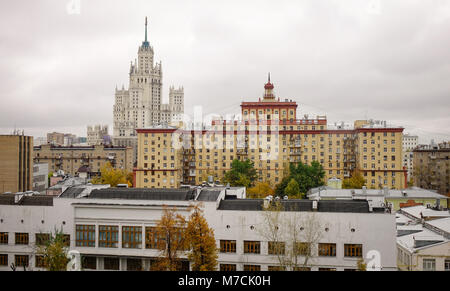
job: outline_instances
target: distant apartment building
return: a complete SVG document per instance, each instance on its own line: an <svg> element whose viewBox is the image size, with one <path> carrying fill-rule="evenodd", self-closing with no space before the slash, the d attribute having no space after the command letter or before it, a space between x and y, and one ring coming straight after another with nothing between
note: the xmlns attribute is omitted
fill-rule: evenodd
<svg viewBox="0 0 450 291"><path fill-rule="evenodd" d="M9 192L20 192L31 191L33 187L33 138L34 137L16 134L18 135L0 135L0 193Z"/></svg>
<svg viewBox="0 0 450 291"><path fill-rule="evenodd" d="M158 246L165 241L155 233L158 220L162 218L164 206L176 207L176 213L186 218L191 214L192 205L202 205L205 219L214 232L216 246L219 251L217 271L274 271L278 270L327 271L356 271L359 260L376 257L375 269L386 271L396 271L396 239L395 214L386 213L383 208L371 209L366 201L328 201L282 200L280 214L282 218L279 226L280 238L272 238L265 229L265 215L278 215L264 210L272 201L257 199L240 199L229 189L222 188L186 189L139 189L131 188L87 189L83 185L66 189L59 197L43 196L24 196L6 195L0 198L0 218L4 220L0 232L0 255L4 263L0 265L2 271L10 270L9 266L13 261L18 266L17 270L44 270L41 259L35 250L43 235L52 233L57 229L61 229L66 238L68 249L80 252L81 269L86 270L120 270L125 271L152 270L161 254ZM185 250L178 253L179 270L187 271L193 268ZM283 264L278 258L282 256L293 261L292 265ZM291 249L305 247L303 251L291 256ZM312 241L308 240L310 230L317 234ZM293 230L287 225L296 225Z"/></svg>
<svg viewBox="0 0 450 291"><path fill-rule="evenodd" d="M68 146L76 144L80 141L78 139L75 134L62 133L55 132L51 133L47 133L47 138L46 143L54 145L63 146ZM38 144L41 145L45 143L43 143Z"/></svg>
<svg viewBox="0 0 450 291"><path fill-rule="evenodd" d="M413 152L414 159L414 182L416 186L427 189L434 190L441 194L450 194L450 141L437 144L423 145L418 146Z"/></svg>
<svg viewBox="0 0 450 291"><path fill-rule="evenodd" d="M306 116L302 119L297 119L297 102L287 99L282 101L273 94L274 85L269 80L264 87L265 93L263 98L256 102L245 102L241 103L242 113L242 121L213 120L211 125L204 124L200 129L195 125L177 129L166 125L162 125L137 129L138 141L138 161L136 171L144 174L137 174L137 184L151 188L163 187L158 178L158 173L163 180L169 173L171 178L166 180L170 186L176 188L183 184L199 185L211 175L216 180L222 179L226 171L230 170L233 159L253 161L260 181L266 181L273 185L279 184L289 168L289 163L298 162L309 164L315 161L321 164L325 171L325 181L334 177L340 179L349 178L356 170L363 174L368 188L380 189L387 187L394 189L401 189L405 187L405 173L402 161L402 136L403 128L390 125L382 121L365 120L355 121L353 126L327 125L326 115L311 119ZM178 162L177 157L181 157L182 162ZM167 155L165 160L161 154Z"/></svg>
<svg viewBox="0 0 450 291"><path fill-rule="evenodd" d="M49 173L48 164L46 163L34 163L33 168L33 190L42 194L45 194L48 187L49 181L48 175Z"/></svg>
<svg viewBox="0 0 450 291"><path fill-rule="evenodd" d="M100 169L108 162L115 168L122 169L129 171L133 171L133 156L132 149L128 147L119 147L99 145L91 146L72 146L66 147L47 144L48 145L42 145L34 148L34 159L35 163L48 163L49 171L54 173L61 169L64 173L74 176L78 175L79 169L83 167L89 167L91 174L95 175L100 173Z"/></svg>
<svg viewBox="0 0 450 291"><path fill-rule="evenodd" d="M414 174L413 151L418 145L418 136L408 135L410 134L404 134L403 137L403 164L404 166L407 170L407 179L409 183Z"/></svg>
<svg viewBox="0 0 450 291"><path fill-rule="evenodd" d="M87 144L90 146L103 144L107 141L109 137L108 132L108 126L105 126L97 125L95 126L88 126L87 129Z"/></svg>

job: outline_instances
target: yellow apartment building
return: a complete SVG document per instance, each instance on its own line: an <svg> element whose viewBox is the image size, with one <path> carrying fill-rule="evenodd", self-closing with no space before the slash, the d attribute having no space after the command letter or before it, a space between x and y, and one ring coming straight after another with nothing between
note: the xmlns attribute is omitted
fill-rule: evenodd
<svg viewBox="0 0 450 291"><path fill-rule="evenodd" d="M267 181L273 186L279 183L288 172L289 164L293 162L302 162L310 165L315 160L324 166L326 179L335 177L342 179L350 177L356 171L360 171L364 177L368 188L381 189L385 187L393 189L401 189L405 186L402 159L402 136L403 128L388 125L384 122L370 121L355 121L354 126L328 126L326 116L319 116L313 119L306 116L302 119L296 119L298 106L296 102L286 99L282 101L273 94L273 84L269 81L265 86L265 96L256 102L241 102L242 121L214 120L208 130L191 130L162 127L137 130L139 143L138 148L138 164L136 170L136 185L146 187L167 187L176 188L183 184L200 185L209 176L213 176L215 180L221 180L226 172L231 169L231 164L234 159L253 161L260 181ZM152 178L141 174L151 169ZM165 161L159 157L160 153L167 156ZM152 153L154 160L150 161L148 153ZM180 144L175 150L173 142Z"/></svg>
<svg viewBox="0 0 450 291"><path fill-rule="evenodd" d="M20 192L31 191L33 187L33 137L21 135L0 135L0 193L9 192L15 193L16 192Z"/></svg>

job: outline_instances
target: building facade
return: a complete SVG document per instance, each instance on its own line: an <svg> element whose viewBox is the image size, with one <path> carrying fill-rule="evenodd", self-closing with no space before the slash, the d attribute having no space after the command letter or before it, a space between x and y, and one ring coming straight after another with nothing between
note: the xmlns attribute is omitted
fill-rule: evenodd
<svg viewBox="0 0 450 291"><path fill-rule="evenodd" d="M119 146L128 146L133 148L137 153L137 138L136 129L147 127L164 122L169 122L180 120L184 109L184 88L176 89L170 86L169 100L169 104L162 104L162 87L163 81L162 66L161 62L154 64L154 51L147 38L147 21L146 19L145 32L145 40L139 48L138 53L138 59L131 63L129 74L129 85L127 89L123 86L115 91L115 103L113 109L114 130L113 135L113 144Z"/></svg>
<svg viewBox="0 0 450 291"><path fill-rule="evenodd" d="M182 179L176 180L172 187L176 188L183 184L199 185L211 175L215 180L222 179L226 171L231 170L231 164L234 159L244 160L248 159L253 162L260 181L266 181L273 185L278 184L288 172L290 162L301 162L309 164L315 161L322 165L326 173L325 181L333 177L341 179L348 178L357 170L363 174L367 187L379 189L386 187L397 189L405 188L405 172L402 162L402 136L403 128L392 126L380 121L356 121L353 127L335 126L328 126L326 117L322 116L312 119L306 116L302 119L297 119L297 102L287 99L283 101L275 97L273 91L274 85L269 81L265 86L264 97L257 102L243 102L241 106L242 112L242 121L214 120L208 128L176 129L169 127L162 131L162 126L137 130L139 141L137 171L149 173L164 170L157 163L144 161L158 160L157 152L171 152L182 155L182 163L171 163L176 167L169 170L181 174ZM137 184L146 187L159 187L158 182L147 179L147 183L143 183L144 176L137 175ZM167 135L165 144L160 144L161 133ZM167 138L171 132L173 137Z"/></svg>
<svg viewBox="0 0 450 291"><path fill-rule="evenodd" d="M411 182L411 180L414 174L413 151L418 145L418 136L408 135L410 134L404 134L403 137L403 164L405 168L406 166L407 172L407 178L408 182Z"/></svg>
<svg viewBox="0 0 450 291"><path fill-rule="evenodd" d="M102 126L100 125L96 125L94 126L88 126L87 129L87 144L90 146L96 145L105 144L105 142L108 137L108 126L106 125Z"/></svg>
<svg viewBox="0 0 450 291"><path fill-rule="evenodd" d="M34 163L33 168L33 190L42 194L46 194L46 191L49 185L49 180L48 173L49 175L48 164L46 163Z"/></svg>
<svg viewBox="0 0 450 291"><path fill-rule="evenodd" d="M31 191L33 188L33 137L15 134L17 135L0 135L0 193L9 192L20 192Z"/></svg>
<svg viewBox="0 0 450 291"><path fill-rule="evenodd" d="M220 249L217 270L258 271L276 270L280 268L280 262L270 246L273 242L261 232L265 213L263 200L230 199L226 189L121 189L97 189L85 194L67 189L59 198L34 196L16 198L12 195L7 195L0 199L2 226L0 233L0 270L10 270L9 265L13 262L18 266L17 270L23 270L23 264L29 270L43 270L35 247L43 235L50 234L59 228L66 235L68 247L81 253L81 265L83 270L152 270L153 263L162 253L157 247L159 243L153 232L162 215L166 204L176 208L177 213L185 217L190 215L190 205L202 203L205 217L215 236L217 248ZM311 244L310 262L301 270L356 270L358 260L370 257L375 254L379 260L378 268L382 270L396 270L396 242L395 215L384 212L370 212L367 202L319 201L315 208L312 201L289 200L281 203L289 206L290 211L282 211L283 221L293 219L299 223L305 222L307 217L314 217L322 236ZM182 263L179 269L190 270L187 253L181 253L179 257ZM286 250L292 246L286 236L278 243L285 243ZM297 259L301 262L305 255L299 254ZM300 230L298 240L303 237ZM306 223L304 229L309 229Z"/></svg>
<svg viewBox="0 0 450 291"><path fill-rule="evenodd" d="M414 182L416 186L423 188L437 191L438 193L446 195L450 193L450 142L444 142L439 144L423 145L416 148L413 152L415 169L414 172Z"/></svg>
<svg viewBox="0 0 450 291"><path fill-rule="evenodd" d="M133 152L132 148L126 147L119 147L99 145L91 146L78 146L64 147L47 144L36 147L34 147L34 163L47 163L49 171L55 173L59 170L65 171L64 173L74 176L78 175L78 170L84 166L89 167L92 173L100 173L101 168L109 162L114 168L123 169L131 172L133 169Z"/></svg>

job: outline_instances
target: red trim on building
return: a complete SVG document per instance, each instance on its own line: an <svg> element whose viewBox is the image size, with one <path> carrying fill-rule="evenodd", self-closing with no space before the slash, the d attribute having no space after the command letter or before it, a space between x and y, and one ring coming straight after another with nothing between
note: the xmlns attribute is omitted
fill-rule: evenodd
<svg viewBox="0 0 450 291"><path fill-rule="evenodd" d="M179 129L136 129L136 132L139 133L173 133Z"/></svg>

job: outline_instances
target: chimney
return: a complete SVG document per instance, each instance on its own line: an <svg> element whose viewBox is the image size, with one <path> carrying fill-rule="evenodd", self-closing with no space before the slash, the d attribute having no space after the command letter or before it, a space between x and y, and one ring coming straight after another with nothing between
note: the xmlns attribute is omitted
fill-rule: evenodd
<svg viewBox="0 0 450 291"><path fill-rule="evenodd" d="M313 211L317 211L318 207L318 201L317 200L313 200L312 203L312 207Z"/></svg>
<svg viewBox="0 0 450 291"><path fill-rule="evenodd" d="M366 195L367 193L367 188L368 187L364 186L363 185L362 190L363 195Z"/></svg>
<svg viewBox="0 0 450 291"><path fill-rule="evenodd" d="M383 194L384 196L388 196L389 192L389 190L387 186L384 186L383 189Z"/></svg>

